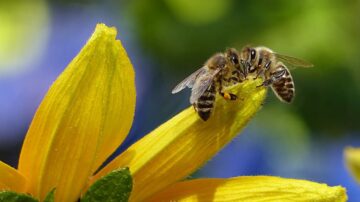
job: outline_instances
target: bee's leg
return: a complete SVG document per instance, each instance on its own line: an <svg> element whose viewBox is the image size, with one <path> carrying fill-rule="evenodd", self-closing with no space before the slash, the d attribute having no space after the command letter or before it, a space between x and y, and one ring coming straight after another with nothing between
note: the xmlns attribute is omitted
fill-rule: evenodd
<svg viewBox="0 0 360 202"><path fill-rule="evenodd" d="M274 72L270 73L270 78L266 79L261 85L257 86L258 87L265 86L266 87L277 81L282 78L282 76L286 73L286 69L282 68L282 66L281 66L277 68L276 69Z"/></svg>
<svg viewBox="0 0 360 202"><path fill-rule="evenodd" d="M194 103L192 104L195 111L197 112L196 103Z"/></svg>
<svg viewBox="0 0 360 202"><path fill-rule="evenodd" d="M229 100L236 100L237 98L238 97L234 94L226 92L223 92L223 87L222 89L221 80L219 83L218 91L219 93L224 99Z"/></svg>
<svg viewBox="0 0 360 202"><path fill-rule="evenodd" d="M232 79L232 77L228 78L223 78L220 82L219 86L222 86L221 81L223 81L227 83L227 84L230 83L231 83Z"/></svg>
<svg viewBox="0 0 360 202"><path fill-rule="evenodd" d="M240 65L239 67L236 67L236 68L239 73L239 76L238 74L240 81L241 79L241 82L247 79L246 77L247 77L245 72L244 69L244 67L243 69Z"/></svg>
<svg viewBox="0 0 360 202"><path fill-rule="evenodd" d="M258 78L260 76L265 76L264 73L265 75L265 71L266 71L270 68L271 62L271 60L269 60L266 64L265 62L264 68L260 68L260 71L259 71L254 79L254 80Z"/></svg>
<svg viewBox="0 0 360 202"><path fill-rule="evenodd" d="M237 98L238 97L234 94L226 92L220 92L220 95L224 97L224 99L229 100L236 100Z"/></svg>
<svg viewBox="0 0 360 202"><path fill-rule="evenodd" d="M247 80L247 75L248 75L246 63L244 60L240 60L240 65L238 69L239 69L243 77L243 80Z"/></svg>
<svg viewBox="0 0 360 202"><path fill-rule="evenodd" d="M275 78L271 77L270 78L266 80L260 85L256 86L257 88L260 87L264 86L265 87L270 86L273 82L274 84L275 80L272 80Z"/></svg>
<svg viewBox="0 0 360 202"><path fill-rule="evenodd" d="M232 76L230 77L228 82L233 84L234 85L238 83L241 83L243 81L241 77L240 76L240 72L238 70L234 70L232 73Z"/></svg>
<svg viewBox="0 0 360 202"><path fill-rule="evenodd" d="M253 79L256 80L259 76L263 76L264 72L264 69L260 69L256 75Z"/></svg>
<svg viewBox="0 0 360 202"><path fill-rule="evenodd" d="M242 65L238 64L239 65L235 66L235 70L232 73L232 75L235 75L237 77L238 81L238 82L242 82L247 79L246 77L246 73L244 72L244 68L242 68Z"/></svg>

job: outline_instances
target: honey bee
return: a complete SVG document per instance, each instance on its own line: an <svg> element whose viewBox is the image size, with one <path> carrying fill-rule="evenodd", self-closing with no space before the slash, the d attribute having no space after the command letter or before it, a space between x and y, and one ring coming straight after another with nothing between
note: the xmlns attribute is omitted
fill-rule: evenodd
<svg viewBox="0 0 360 202"><path fill-rule="evenodd" d="M195 111L197 112L201 119L205 121L208 120L213 110L217 91L223 97L228 100L237 100L237 95L223 91L223 87L232 85L241 82L245 79L244 69L240 62L239 58L239 54L236 49L230 48L224 53L218 53L208 59L202 67L196 71L186 78L181 82L172 90L172 94L178 93L182 90L187 87L192 89L190 98L190 102L194 107Z"/></svg>
<svg viewBox="0 0 360 202"><path fill-rule="evenodd" d="M241 62L245 67L244 75L247 77L248 74L252 74L255 75L254 80L260 76L264 79L263 83L257 87L264 86L270 86L277 97L283 102L287 103L291 103L295 95L295 87L293 79L290 73L289 68L285 65L289 65L289 67L302 67L304 68L313 67L313 64L303 60L296 58L279 54L274 52L270 49L265 47L251 47L247 46L242 49L240 54Z"/></svg>

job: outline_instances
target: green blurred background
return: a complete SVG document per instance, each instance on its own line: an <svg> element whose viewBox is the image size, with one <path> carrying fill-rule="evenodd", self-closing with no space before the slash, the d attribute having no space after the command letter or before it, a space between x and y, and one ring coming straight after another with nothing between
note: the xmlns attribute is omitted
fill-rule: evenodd
<svg viewBox="0 0 360 202"><path fill-rule="evenodd" d="M346 171L342 156L342 149L348 145L360 147L360 0L342 0L294 1L282 0L260 1L210 0L168 0L148 1L144 0L122 1L78 0L24 1L0 1L0 160L16 166L18 156L24 136L33 115L47 89L55 79L82 47L99 21L118 28L119 36L127 50L136 70L137 94L137 104L135 122L130 135L118 153L151 130L189 105L188 101L189 91L171 96L171 89L180 81L201 66L208 57L229 47L240 48L247 44L267 46L277 52L305 59L312 62L316 66L311 69L297 69L292 72L296 87L296 101L290 105L280 103L271 91L262 110L255 117L245 131L205 166L190 177L229 177L241 175L257 175L262 174L307 179L334 185L340 184L348 188L349 201L360 201L360 188Z"/></svg>

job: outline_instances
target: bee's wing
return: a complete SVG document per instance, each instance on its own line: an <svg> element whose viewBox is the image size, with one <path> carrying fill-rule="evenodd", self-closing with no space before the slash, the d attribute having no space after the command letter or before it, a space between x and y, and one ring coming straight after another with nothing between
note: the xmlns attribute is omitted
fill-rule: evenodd
<svg viewBox="0 0 360 202"><path fill-rule="evenodd" d="M207 71L196 79L196 80L192 89L192 92L190 98L190 103L192 104L196 102L201 96L209 87L212 83L214 78L220 71L220 69L218 69L211 71Z"/></svg>
<svg viewBox="0 0 360 202"><path fill-rule="evenodd" d="M289 65L293 68L300 67L307 68L315 66L311 63L304 60L293 57L280 54L276 53L273 53L277 59Z"/></svg>
<svg viewBox="0 0 360 202"><path fill-rule="evenodd" d="M208 70L204 69L207 67L202 67L193 73L182 81L172 90L172 94L178 93L179 92L185 88L188 87L188 88L192 88L194 84L196 79L199 75L203 74Z"/></svg>

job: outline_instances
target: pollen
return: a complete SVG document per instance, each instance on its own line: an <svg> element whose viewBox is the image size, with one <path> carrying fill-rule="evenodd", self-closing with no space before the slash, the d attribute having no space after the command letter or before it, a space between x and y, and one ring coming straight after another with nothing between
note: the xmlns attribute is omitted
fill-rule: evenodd
<svg viewBox="0 0 360 202"><path fill-rule="evenodd" d="M231 100L231 95L229 93L225 92L224 94L224 98L227 100Z"/></svg>

